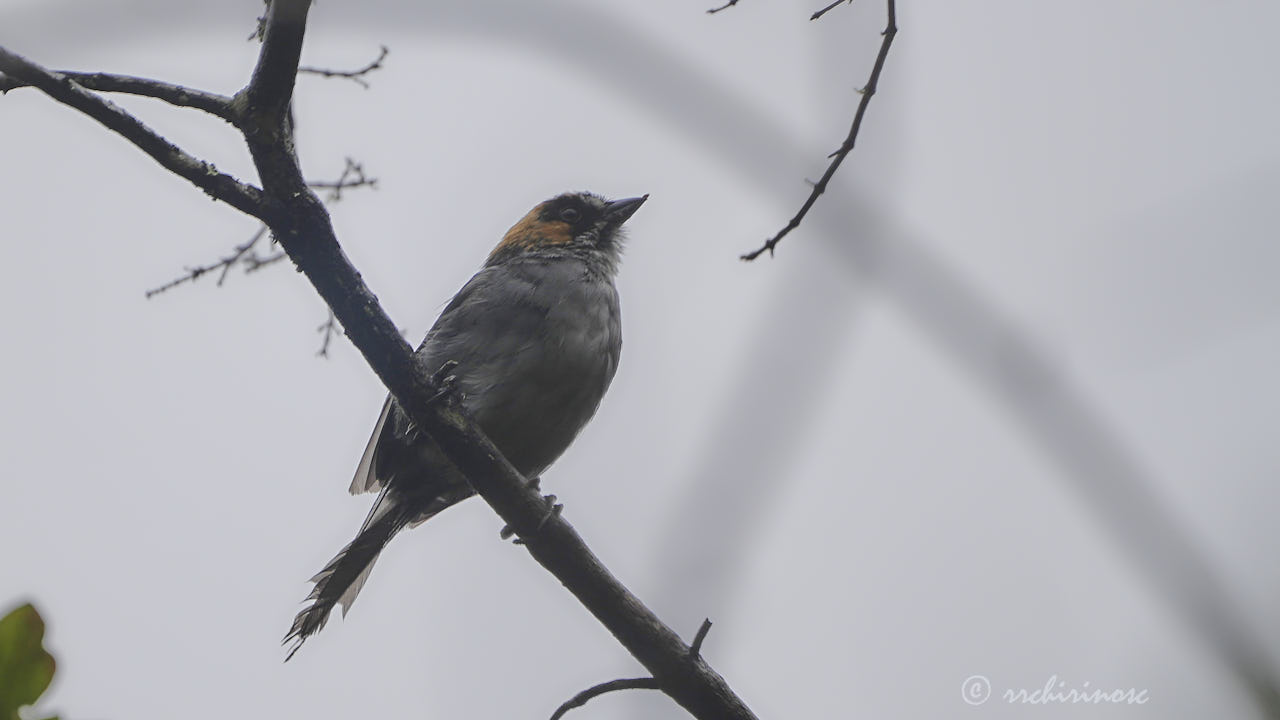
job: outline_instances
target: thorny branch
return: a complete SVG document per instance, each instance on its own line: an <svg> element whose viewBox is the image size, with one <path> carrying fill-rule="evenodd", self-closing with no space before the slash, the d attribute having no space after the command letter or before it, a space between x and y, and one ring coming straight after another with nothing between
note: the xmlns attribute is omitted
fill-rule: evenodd
<svg viewBox="0 0 1280 720"><path fill-rule="evenodd" d="M776 245L788 234L798 226L826 189L829 182L853 148L870 100L874 95L892 42L897 33L895 0L887 0L887 23L882 35L882 41L867 83L860 91L861 97L848 134L839 148L830 155L831 161L821 178L815 183L808 197L799 210L783 228L756 250L742 255L741 260L752 261L766 251L772 256ZM836 2L815 14L815 18L840 3Z"/></svg>
<svg viewBox="0 0 1280 720"><path fill-rule="evenodd" d="M459 403L431 403L440 390L341 249L324 205L304 180L294 149L289 112L311 0L271 0L262 27L263 45L250 83L233 98L235 126L241 130L262 182L262 190L242 183L179 149L127 113L69 79L0 48L0 72L41 89L53 99L80 110L136 145L168 170L184 178L211 195L264 222L290 258L328 304L351 340L416 425L434 438L446 456L497 514L523 538L528 552L570 591L658 681L662 690L697 718L708 720L753 720L755 716L717 673L617 579L593 554L562 514L548 517L543 499L498 450Z"/></svg>
<svg viewBox="0 0 1280 720"><path fill-rule="evenodd" d="M348 71L342 71L306 66L299 67L297 72L312 74L328 78L334 77L347 79L357 83L367 90L371 86L364 76L381 68L383 61L389 53L387 46L383 45L377 58L365 66L356 70Z"/></svg>
<svg viewBox="0 0 1280 720"><path fill-rule="evenodd" d="M598 684L580 692L559 706L549 720L559 720L569 711L583 706L592 699L611 692L634 689L662 689L659 681L653 677L617 679ZM712 625L709 619L705 618L689 648L689 657L694 660L700 656L701 647Z"/></svg>

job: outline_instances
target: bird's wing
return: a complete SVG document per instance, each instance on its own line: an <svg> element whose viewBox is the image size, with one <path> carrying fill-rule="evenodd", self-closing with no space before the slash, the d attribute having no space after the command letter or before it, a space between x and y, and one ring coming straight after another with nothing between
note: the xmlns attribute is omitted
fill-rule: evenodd
<svg viewBox="0 0 1280 720"><path fill-rule="evenodd" d="M349 488L351 495L384 490L386 478L378 475L378 457L380 453L389 451L392 443L403 440L403 416L396 412L393 398L388 394ZM439 333L439 328L449 324L448 319L473 296L484 283L481 278L483 271L472 278L455 296L442 312L419 349L420 353L429 351L432 336Z"/></svg>
<svg viewBox="0 0 1280 720"><path fill-rule="evenodd" d="M349 490L353 495L382 489L383 484L375 472L375 463L378 449L382 443L386 432L388 419L391 413L393 403L392 397L388 395L369 441L361 459Z"/></svg>
<svg viewBox="0 0 1280 720"><path fill-rule="evenodd" d="M476 274L455 296L441 313L417 351L426 372L435 372L447 361L457 361L457 389L472 401L481 400L487 388L511 374L511 367L523 352L538 340L539 321L547 312L545 305L533 299L537 286L536 280L519 273L501 273L497 268L487 267ZM411 423L392 398L388 396L349 488L352 494L383 490L395 469L421 461L408 446ZM483 408L471 407L473 413Z"/></svg>

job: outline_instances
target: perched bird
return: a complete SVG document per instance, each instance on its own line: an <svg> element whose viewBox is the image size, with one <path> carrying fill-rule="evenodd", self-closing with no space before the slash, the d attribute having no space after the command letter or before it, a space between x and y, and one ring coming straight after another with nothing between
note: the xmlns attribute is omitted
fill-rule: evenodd
<svg viewBox="0 0 1280 720"><path fill-rule="evenodd" d="M565 193L539 204L509 230L478 273L467 282L443 311L416 352L427 369L447 368L452 390L503 454L526 478L538 478L567 448L595 412L617 369L621 345L619 302L614 283L623 237L622 226L649 196L610 201L592 193ZM429 437L412 429L408 418L393 398L388 396L350 487L351 493L380 492L357 536L311 580L316 584L283 642L294 644L288 657L324 626L334 605L342 605L344 616L367 579L380 552L400 530L417 525L475 493Z"/></svg>

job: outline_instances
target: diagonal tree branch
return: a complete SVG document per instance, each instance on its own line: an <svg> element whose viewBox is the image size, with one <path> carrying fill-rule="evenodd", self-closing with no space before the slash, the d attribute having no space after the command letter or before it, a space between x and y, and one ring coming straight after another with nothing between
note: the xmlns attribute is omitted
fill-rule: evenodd
<svg viewBox="0 0 1280 720"><path fill-rule="evenodd" d="M221 95L161 81L133 76L93 72L55 71L61 76L86 89L94 91L127 94L158 99L173 105L201 110L234 124L235 117L231 107L231 98ZM31 83L10 76L0 75L0 94L21 87L30 87Z"/></svg>
<svg viewBox="0 0 1280 720"><path fill-rule="evenodd" d="M811 21L817 20L840 4L845 3L852 4L853 0L834 0L834 1L812 14L810 18Z"/></svg>
<svg viewBox="0 0 1280 720"><path fill-rule="evenodd" d="M91 92L65 76L46 69L0 46L0 72L36 88L58 101L79 110L128 140L171 172L189 181L211 196L249 215L263 219L264 205L261 191L217 170L213 164L197 159L161 136L121 108Z"/></svg>
<svg viewBox="0 0 1280 720"><path fill-rule="evenodd" d="M897 33L895 0L887 0L887 25L882 33L883 39L867 83L860 92L861 98L855 113L848 135L839 148L830 155L831 162L819 181L813 185L812 191L800 209L782 229L757 249L741 256L742 260L749 261L754 260L767 250L771 257L776 246L785 236L798 227L823 192L843 161L852 152L867 108L877 89L879 79L893 41ZM814 14L811 19L816 19L839 3L838 1Z"/></svg>

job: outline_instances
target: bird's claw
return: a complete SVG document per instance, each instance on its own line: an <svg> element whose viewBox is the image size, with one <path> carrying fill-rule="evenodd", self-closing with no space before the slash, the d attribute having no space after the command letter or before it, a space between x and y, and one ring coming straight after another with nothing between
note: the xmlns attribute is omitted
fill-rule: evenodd
<svg viewBox="0 0 1280 720"><path fill-rule="evenodd" d="M505 525L500 531L501 539L506 540L510 539L515 534L515 530L509 525ZM526 487L535 490L540 490L540 476L535 476L525 481Z"/></svg>
<svg viewBox="0 0 1280 720"><path fill-rule="evenodd" d="M547 507L547 511L530 536L535 535L541 531L551 519L559 517L563 510L564 505L556 502L557 497L553 494L541 496ZM505 525L500 532L500 537L504 540L511 539L517 532L509 525ZM536 490L540 488L540 477L534 477L527 481L527 487ZM517 537L513 540L513 544L526 544L522 538Z"/></svg>
<svg viewBox="0 0 1280 720"><path fill-rule="evenodd" d="M548 507L546 514L542 517L534 531L529 535L532 537L540 533L549 521L560 516L564 508L563 504L555 503L556 495L547 495L542 497ZM522 545L526 544L525 538L521 537L517 537L512 540L513 544Z"/></svg>
<svg viewBox="0 0 1280 720"><path fill-rule="evenodd" d="M451 372L458 367L459 363L455 360L447 360L430 377L431 384L437 388L437 392L430 398L429 403L433 404L442 400L453 400L460 399L461 394L457 389L457 376Z"/></svg>
<svg viewBox="0 0 1280 720"><path fill-rule="evenodd" d="M455 360L447 360L433 373L430 379L433 384L439 385L446 381L446 377L452 374L452 371L458 367L459 362Z"/></svg>

